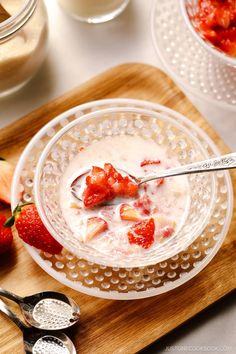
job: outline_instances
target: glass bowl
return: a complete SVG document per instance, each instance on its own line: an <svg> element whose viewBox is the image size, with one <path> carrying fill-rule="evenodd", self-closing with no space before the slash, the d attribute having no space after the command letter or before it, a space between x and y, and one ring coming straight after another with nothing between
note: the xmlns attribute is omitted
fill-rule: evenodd
<svg viewBox="0 0 236 354"><path fill-rule="evenodd" d="M129 0L98 0L100 1L94 0L58 0L59 3L64 10L74 18L83 22L86 22L90 24L94 24L103 23L111 20L115 18L123 12L129 4Z"/></svg>
<svg viewBox="0 0 236 354"><path fill-rule="evenodd" d="M190 195L190 201L188 210L183 217L182 223L173 236L160 243L156 243L149 249L144 251L137 256L136 254L126 255L106 253L102 250L95 249L91 245L80 242L71 230L62 213L59 197L59 189L62 177L69 163L77 154L80 147L90 145L106 136L121 135L137 135L147 139L153 139L157 144L165 146L178 160L180 164L186 164L208 158L208 152L193 133L179 122L167 116L148 110L130 107L124 108L109 108L83 115L65 126L55 135L51 139L43 151L36 167L34 183L34 192L35 202L42 220L49 231L65 248L78 257L107 266L118 267L141 267L161 262L173 256L187 248L199 235L208 222L213 208L216 196L216 178L214 173L200 174L195 174L188 176Z"/></svg>
<svg viewBox="0 0 236 354"><path fill-rule="evenodd" d="M195 25L194 17L198 9L198 0L180 0L181 10L184 20L189 29L192 34L203 48L216 58L219 59L224 62L224 63L233 67L236 67L236 58L232 57L233 56L228 55L219 49L214 46L211 42L206 40L196 28L196 23Z"/></svg>

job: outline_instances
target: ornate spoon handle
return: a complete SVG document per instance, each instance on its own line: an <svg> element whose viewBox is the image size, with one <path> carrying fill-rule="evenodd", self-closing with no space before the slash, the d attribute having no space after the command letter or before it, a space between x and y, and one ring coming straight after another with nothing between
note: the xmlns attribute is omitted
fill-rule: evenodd
<svg viewBox="0 0 236 354"><path fill-rule="evenodd" d="M153 180L160 178L189 174L196 173L215 171L220 170L231 169L236 168L236 152L229 154L194 163L188 165L180 166L176 168L165 170L152 175L148 175L144 177L136 178L136 181L140 184Z"/></svg>

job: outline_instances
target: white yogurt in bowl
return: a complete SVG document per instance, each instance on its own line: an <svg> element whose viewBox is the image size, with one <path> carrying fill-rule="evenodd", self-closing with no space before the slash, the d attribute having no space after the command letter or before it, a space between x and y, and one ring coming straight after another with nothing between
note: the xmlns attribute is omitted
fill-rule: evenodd
<svg viewBox="0 0 236 354"><path fill-rule="evenodd" d="M62 178L60 189L60 203L65 219L76 237L82 242L87 242L96 249L106 252L115 253L120 252L125 254L142 252L142 247L135 244L130 244L127 235L130 228L135 222L132 220L121 220L121 212L122 202L116 205L100 206L88 209L83 207L71 193L70 188L71 182L79 175L81 170L86 166L102 166L107 162L111 163L123 170L128 171L131 175L140 176L160 170L179 166L178 160L167 152L165 148L158 146L152 139L148 140L141 137L125 136L118 136L114 137L107 137L81 150L75 158L69 164ZM173 234L181 225L184 221L189 203L189 185L186 176L181 176L177 177L167 178L163 181L152 181L140 187L138 196L129 200L128 203L139 214L140 218L137 222L154 218L155 226L154 242L151 247L157 242L162 242L165 237L163 237L163 231L167 228L171 228ZM87 220L93 217L99 217L107 223L107 230L90 239L86 236Z"/></svg>

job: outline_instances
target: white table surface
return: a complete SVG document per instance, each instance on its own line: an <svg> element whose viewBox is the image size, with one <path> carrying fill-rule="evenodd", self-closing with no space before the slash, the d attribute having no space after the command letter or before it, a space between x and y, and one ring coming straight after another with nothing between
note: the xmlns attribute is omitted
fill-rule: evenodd
<svg viewBox="0 0 236 354"><path fill-rule="evenodd" d="M97 25L90 25L78 22L65 15L55 0L45 0L48 9L50 30L50 43L48 57L39 72L29 84L20 91L10 96L0 99L0 128L12 122L41 105L109 68L124 62L141 62L161 67L161 63L157 57L152 43L150 27L151 0L132 0L126 11L116 19L108 23ZM147 349L144 353L163 353L169 351L176 353L204 352L211 353L221 352L230 353L236 352L235 328L236 310L235 295L231 294L210 309L193 319L182 327ZM236 112L227 112L210 105L187 93L201 113L205 116L232 150L236 151Z"/></svg>

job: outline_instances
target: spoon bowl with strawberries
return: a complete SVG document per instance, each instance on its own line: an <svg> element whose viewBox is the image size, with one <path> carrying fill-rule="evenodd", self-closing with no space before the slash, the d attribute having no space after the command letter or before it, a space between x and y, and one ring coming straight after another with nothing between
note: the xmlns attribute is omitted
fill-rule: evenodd
<svg viewBox="0 0 236 354"><path fill-rule="evenodd" d="M71 192L76 199L83 202L85 207L93 207L102 204L121 204L121 198L131 198L137 195L139 186L145 183L155 180L161 180L168 177L199 173L211 172L236 168L236 153L229 154L182 166L162 171L158 171L158 173L150 174L140 177L134 176L123 170L115 168L110 163L105 163L104 168L94 166L91 168L87 168L83 174L75 178L70 186ZM146 161L141 164L142 166L150 164L150 162Z"/></svg>

